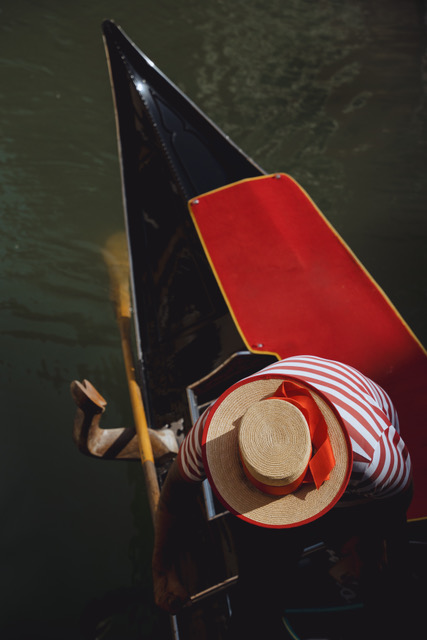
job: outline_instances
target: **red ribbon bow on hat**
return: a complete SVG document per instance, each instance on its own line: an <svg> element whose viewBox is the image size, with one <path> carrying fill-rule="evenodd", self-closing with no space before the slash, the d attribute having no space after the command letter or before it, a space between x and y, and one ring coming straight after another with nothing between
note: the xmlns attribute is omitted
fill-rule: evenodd
<svg viewBox="0 0 427 640"><path fill-rule="evenodd" d="M331 472L335 465L335 459L331 443L329 437L327 425L322 413L309 391L305 388L290 380L285 380L272 397L282 399L294 405L302 412L308 423L312 444L313 452L306 471L302 480L297 484L314 482L318 490L324 481L328 480Z"/></svg>

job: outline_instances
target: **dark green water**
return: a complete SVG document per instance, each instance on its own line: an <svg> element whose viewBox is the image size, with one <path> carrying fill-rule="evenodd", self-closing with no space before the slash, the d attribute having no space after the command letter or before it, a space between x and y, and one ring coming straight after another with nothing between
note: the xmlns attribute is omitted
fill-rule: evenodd
<svg viewBox="0 0 427 640"><path fill-rule="evenodd" d="M6 639L150 638L153 616L150 594L151 523L139 464L101 462L79 455L70 439L74 410L69 391L70 380L89 378L109 401L105 424L118 427L131 421L119 339L108 294L108 281L101 252L109 235L124 228L112 102L100 28L103 18L111 18L249 154L267 171L285 170L301 183L391 298L420 339L427 344L427 234L426 35L424 2L409 0L213 0L102 1L4 0L0 5L0 359L2 423L0 505L1 556L0 637Z"/></svg>

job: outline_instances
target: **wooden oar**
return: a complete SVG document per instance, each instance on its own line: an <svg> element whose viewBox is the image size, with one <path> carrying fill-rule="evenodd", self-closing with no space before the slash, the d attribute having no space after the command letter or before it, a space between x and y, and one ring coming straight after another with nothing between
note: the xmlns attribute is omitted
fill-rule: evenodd
<svg viewBox="0 0 427 640"><path fill-rule="evenodd" d="M158 503L160 492L154 461L152 446L150 440L148 426L142 400L140 388L136 380L131 345L131 309L129 280L129 262L125 234L117 234L109 238L104 251L104 258L109 270L112 297L119 327L130 395L136 430L138 438L141 459L145 476L147 491L153 520ZM231 577L192 596L190 601L193 605L227 588L236 581L237 577ZM171 616L172 633L174 638L179 638L176 616Z"/></svg>
<svg viewBox="0 0 427 640"><path fill-rule="evenodd" d="M110 237L106 244L103 254L109 272L111 288L111 295L114 306L120 333L126 373L135 427L138 438L139 450L145 478L147 491L151 513L153 518L157 507L160 492L146 416L142 399L141 391L136 379L131 342L131 311L130 288L130 268L125 233L119 233Z"/></svg>

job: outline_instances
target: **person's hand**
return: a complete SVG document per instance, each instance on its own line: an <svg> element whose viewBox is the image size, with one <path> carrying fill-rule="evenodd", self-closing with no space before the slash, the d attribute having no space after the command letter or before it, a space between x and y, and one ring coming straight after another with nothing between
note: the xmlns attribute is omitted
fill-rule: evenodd
<svg viewBox="0 0 427 640"><path fill-rule="evenodd" d="M157 568L153 565L153 576L154 596L156 604L162 609L171 614L177 613L182 607L187 606L191 603L189 595L186 589L181 582L173 568L166 570Z"/></svg>
<svg viewBox="0 0 427 640"><path fill-rule="evenodd" d="M181 476L177 460L172 463L163 485L154 520L154 544L152 560L153 584L155 602L157 606L172 614L191 604L188 591L182 583L175 569L176 563L180 557L180 541L185 540L189 521L193 510L197 508L196 499L200 489L199 485L190 483Z"/></svg>

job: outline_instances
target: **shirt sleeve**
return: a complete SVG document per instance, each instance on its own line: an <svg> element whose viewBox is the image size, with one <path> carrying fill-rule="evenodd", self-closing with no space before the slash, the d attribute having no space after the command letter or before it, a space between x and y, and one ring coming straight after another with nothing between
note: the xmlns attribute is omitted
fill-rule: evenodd
<svg viewBox="0 0 427 640"><path fill-rule="evenodd" d="M406 490L410 485L412 476L410 455L404 442L395 428L391 426L383 432L375 448L371 463L367 466L363 477L358 485L357 489L358 493L368 497L385 498L398 494Z"/></svg>
<svg viewBox="0 0 427 640"><path fill-rule="evenodd" d="M178 454L177 460L180 472L182 477L189 482L198 483L203 481L206 477L202 455L202 440L203 432L210 408L208 407L197 420L185 438L180 447Z"/></svg>
<svg viewBox="0 0 427 640"><path fill-rule="evenodd" d="M400 433L399 421L397 412L389 396L383 388L373 381L367 378L370 386L372 395L379 407L384 413L397 432Z"/></svg>

